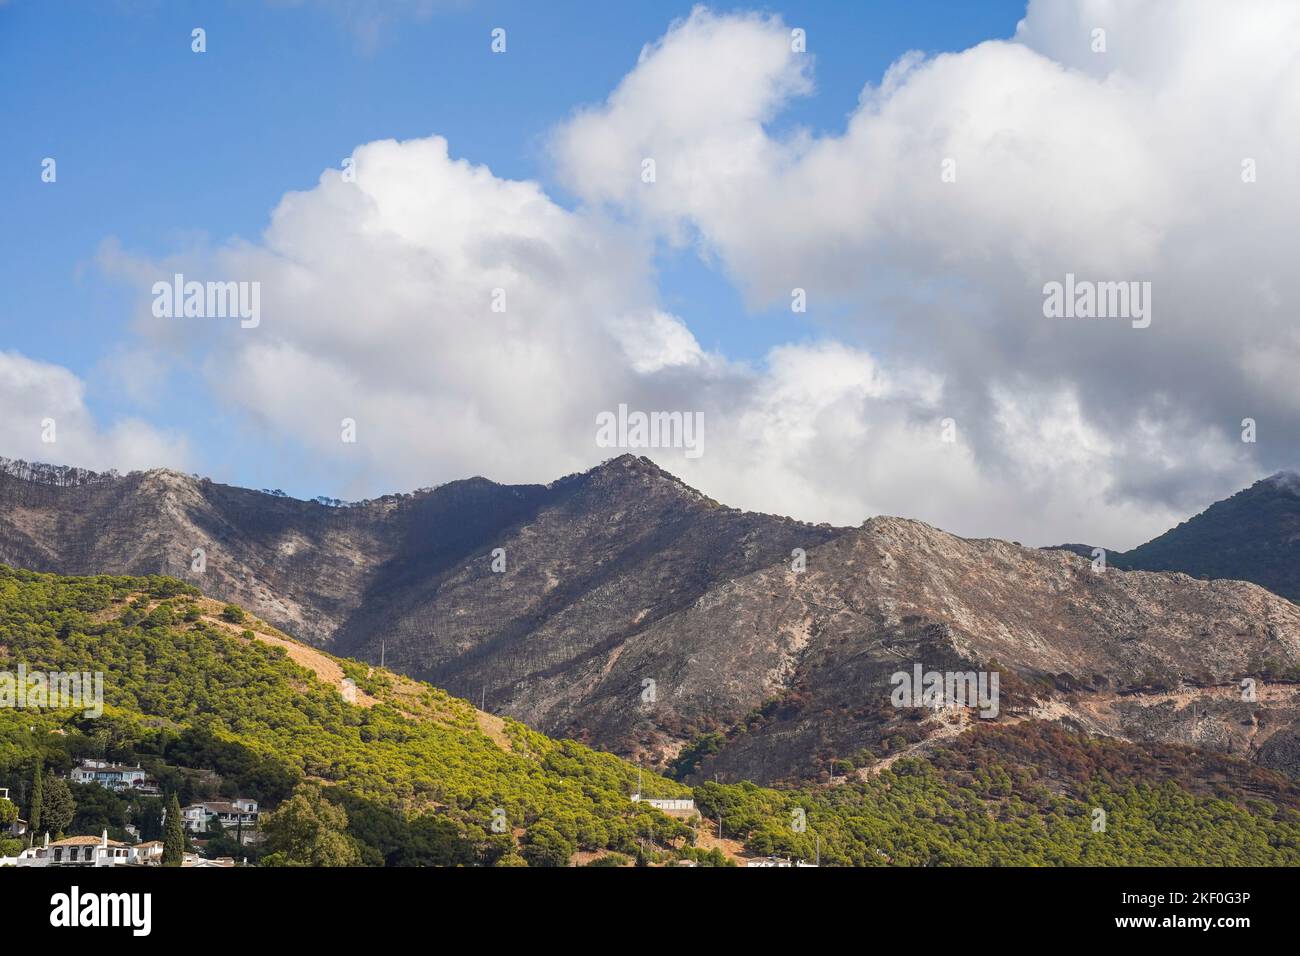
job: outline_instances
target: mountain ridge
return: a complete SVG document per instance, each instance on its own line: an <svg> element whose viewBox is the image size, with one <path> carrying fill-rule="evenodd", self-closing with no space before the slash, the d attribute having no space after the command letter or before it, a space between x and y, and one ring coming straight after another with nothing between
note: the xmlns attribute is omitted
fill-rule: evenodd
<svg viewBox="0 0 1300 956"><path fill-rule="evenodd" d="M1115 738L1205 744L1292 773L1300 769L1300 711L1285 682L1300 674L1300 608L1251 584L1107 567L1103 572L1070 551L1034 549L993 538L965 539L913 519L876 516L850 529L727 508L643 458L626 455L544 485L500 485L479 477L339 508L226 486L160 470L63 486L0 475L0 560L51 572L171 573L333 653L388 665L539 729L700 778L712 774L767 782L827 777L836 762L889 760L951 730L944 721L889 706L889 677L914 667L1001 673L1009 720L1036 713ZM1215 690L1249 677L1262 684L1264 721ZM193 571L195 548L203 553L204 570Z"/></svg>

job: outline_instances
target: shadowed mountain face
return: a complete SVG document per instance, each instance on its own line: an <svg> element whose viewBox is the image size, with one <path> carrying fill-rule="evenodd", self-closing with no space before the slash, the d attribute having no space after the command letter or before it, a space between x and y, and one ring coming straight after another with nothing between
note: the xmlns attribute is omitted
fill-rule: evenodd
<svg viewBox="0 0 1300 956"><path fill-rule="evenodd" d="M36 481L27 476L34 466L11 462L0 476L0 563L62 573L168 574L193 582L218 598L240 604L298 638L346 654L387 663L488 703L503 699L519 679L563 670L692 603L715 587L830 539L843 531L724 508L644 460L628 455L546 486L503 486L478 478L346 507L332 507L223 485L163 470L112 477L47 470Z"/></svg>
<svg viewBox="0 0 1300 956"><path fill-rule="evenodd" d="M1112 556L1112 562L1133 569L1180 571L1199 578L1234 578L1251 581L1294 601L1300 600L1300 475L1283 472L1262 480L1229 498L1211 505L1208 509L1149 542L1123 554Z"/></svg>
<svg viewBox="0 0 1300 956"><path fill-rule="evenodd" d="M975 711L892 706L892 674L914 670L1000 672L1000 722L1039 717L1130 740L1183 743L1244 756L1294 774L1300 769L1300 608L1252 584L1106 569L1068 551L1028 549L999 540L964 540L915 521L878 517L855 529L838 529L724 508L643 459L626 456L546 486L501 486L480 478L340 509L278 497L160 471L76 482L0 475L0 563L71 573L173 574L333 652L385 663L537 726L698 778L777 780L841 773L925 749L967 726Z"/></svg>

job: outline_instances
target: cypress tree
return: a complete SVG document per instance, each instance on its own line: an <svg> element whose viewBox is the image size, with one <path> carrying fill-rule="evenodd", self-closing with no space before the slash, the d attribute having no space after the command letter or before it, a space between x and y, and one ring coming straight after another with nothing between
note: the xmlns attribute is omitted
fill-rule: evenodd
<svg viewBox="0 0 1300 956"><path fill-rule="evenodd" d="M31 846L41 823L43 796L42 771L42 761L38 758L35 763L35 767L31 794L29 818L28 845Z"/></svg>
<svg viewBox="0 0 1300 956"><path fill-rule="evenodd" d="M166 816L164 843L161 863L165 866L180 866L183 860L185 840L179 803L176 793L173 791Z"/></svg>

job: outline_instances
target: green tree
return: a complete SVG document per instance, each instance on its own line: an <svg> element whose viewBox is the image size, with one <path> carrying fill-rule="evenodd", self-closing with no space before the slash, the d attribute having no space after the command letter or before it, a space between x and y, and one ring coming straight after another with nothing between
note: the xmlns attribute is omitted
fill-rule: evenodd
<svg viewBox="0 0 1300 956"><path fill-rule="evenodd" d="M264 816L262 825L267 853L262 862L269 866L312 866L323 867L356 866L361 864L361 855L355 842L347 833L348 815L342 807L326 799L318 784L304 782L295 790L294 795L276 810Z"/></svg>
<svg viewBox="0 0 1300 956"><path fill-rule="evenodd" d="M185 838L179 801L175 792L173 792L166 814L164 830L164 844L162 858L162 865L167 866L180 866L183 861Z"/></svg>
<svg viewBox="0 0 1300 956"><path fill-rule="evenodd" d="M35 764L30 802L28 842L29 847L43 821L43 796L42 773L42 761L38 758Z"/></svg>
<svg viewBox="0 0 1300 956"><path fill-rule="evenodd" d="M112 791L94 784L72 784L70 788L76 805L76 812L69 832L84 834L99 834L104 828L121 832L126 826L128 802Z"/></svg>
<svg viewBox="0 0 1300 956"><path fill-rule="evenodd" d="M164 834L162 819L162 809L161 800L154 798L142 798L138 801L135 818L139 827L141 840L151 841L160 839Z"/></svg>
<svg viewBox="0 0 1300 956"><path fill-rule="evenodd" d="M46 828L55 833L57 838L61 838L74 819L76 811L76 802L66 781L58 777L52 777L44 787L42 806L42 819Z"/></svg>
<svg viewBox="0 0 1300 956"><path fill-rule="evenodd" d="M170 606L166 604L160 604L151 612L148 615L143 622L143 626L147 628L151 628L171 627L175 622L175 616Z"/></svg>
<svg viewBox="0 0 1300 956"><path fill-rule="evenodd" d="M221 613L221 619L230 623L241 624L246 620L245 612L239 607L232 604L227 604L223 609Z"/></svg>
<svg viewBox="0 0 1300 956"><path fill-rule="evenodd" d="M216 815L209 819L206 830L207 841L204 850L204 855L211 860L224 856L235 857L239 855L240 845L234 837L230 836Z"/></svg>
<svg viewBox="0 0 1300 956"><path fill-rule="evenodd" d="M560 867L567 866L571 856L576 850L576 846L562 835L554 826L545 821L541 821L528 828L523 855L530 866L541 867Z"/></svg>
<svg viewBox="0 0 1300 956"><path fill-rule="evenodd" d="M0 827L6 827L11 825L18 819L18 811L16 806L9 800L4 798L0 798Z"/></svg>

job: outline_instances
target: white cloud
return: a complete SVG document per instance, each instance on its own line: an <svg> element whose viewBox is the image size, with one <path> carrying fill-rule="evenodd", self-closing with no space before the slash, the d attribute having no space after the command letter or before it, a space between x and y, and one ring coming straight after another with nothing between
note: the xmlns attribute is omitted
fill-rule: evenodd
<svg viewBox="0 0 1300 956"><path fill-rule="evenodd" d="M1300 287L1290 261L1300 190L1288 172L1299 145L1300 81L1294 51L1300 41L1300 9L1283 2L1140 5L1086 2L1032 3L1014 42L986 42L961 53L902 57L877 86L867 86L843 133L774 135L769 120L794 107L807 88L808 58L789 49L787 28L776 18L716 15L700 7L651 47L603 105L581 111L554 136L557 172L592 208L611 208L672 239L691 238L719 260L758 306L786 302L793 288L805 288L811 303L833 304L846 336L890 334L879 362L928 368L942 380L947 413L963 422L981 473L1014 485L1029 463L1049 487L1081 497L1070 511L1121 513L1130 501L1146 519L1120 533L1130 543L1166 515L1200 504L1290 460L1300 435L1293 388L1279 380L1275 348L1292 348L1291 317ZM1042 285L1067 273L1103 280L1151 280L1156 324L1143 331L1121 322L1051 323L1041 315ZM1023 413L1070 397L1080 427L1107 438L1088 454L1091 482L1073 482L1077 449L1008 428L1006 381ZM677 105L695 89L714 90L743 72L747 93L735 98L704 96L710 124ZM1242 416L1270 420L1270 443L1248 448L1234 443ZM658 182L640 184L636 162L641 155L658 158ZM1093 28L1106 29L1107 53L1092 53ZM1051 537L1059 509L1032 518ZM1254 184L1240 178L1246 157L1262 171ZM955 161L955 183L940 176L946 159ZM1015 509L998 516L1024 525Z"/></svg>
<svg viewBox="0 0 1300 956"><path fill-rule="evenodd" d="M366 494L480 473L505 481L546 480L609 455L594 446L595 413L617 407L705 412L705 456L654 455L666 467L728 504L850 524L879 511L919 517L961 533L1130 546L1275 465L1300 441L1300 404L1277 356L1296 349L1289 326L1298 288L1289 250L1300 194L1289 172L1300 141L1295 59L1300 17L1289 3L1191 4L1179 9L1082 2L1032 5L1015 38L931 58L907 54L873 87L839 134L773 133L773 123L813 90L813 58L790 51L788 30L777 17L695 11L649 47L604 104L579 111L551 137L557 173L584 205L570 212L533 183L502 180L485 167L451 157L444 139L373 142L356 150L356 183L328 171L313 190L285 195L261 240L153 264L107 255L112 267L144 284L177 271L262 282L263 321L257 329L141 319L149 340L202 353L212 386L224 399L329 463L367 475ZM703 350L682 320L661 308L652 265L655 241L697 243L759 306L788 301L793 287L806 288L813 313L833 303L840 339L784 345L754 368ZM1102 280L1152 280L1156 302L1152 328L1044 319L1041 287L1067 272ZM1241 417L1267 420L1258 448L1235 440ZM340 443L339 420L357 419L358 445ZM1108 53L1090 52L1091 29L1106 28ZM1259 182L1241 182L1241 159L1258 161ZM958 441L939 441L941 419L955 420ZM656 183L642 181L643 159L656 160ZM506 312L491 311L493 289L505 289ZM956 160L957 182L940 178L946 158Z"/></svg>
<svg viewBox="0 0 1300 956"><path fill-rule="evenodd" d="M211 385L220 395L336 467L374 476L365 495L481 473L503 480L536 480L588 466L595 456L595 414L623 402L642 404L663 387L654 378L714 365L681 321L657 308L651 278L649 245L597 217L573 215L551 201L535 183L498 179L487 168L449 157L446 141L437 137L401 143L381 140L355 150L355 183L328 171L314 190L284 196L260 244L237 244L202 255L149 264L111 251L104 264L143 289L176 270L192 277L260 281L263 319L256 329L240 329L234 321L155 319L143 310L137 326L151 341L203 355ZM347 417L357 421L357 444L342 443L340 422Z"/></svg>
<svg viewBox="0 0 1300 956"><path fill-rule="evenodd" d="M183 441L134 418L121 419L106 427L96 422L85 404L85 384L67 368L36 361L15 352L0 352L0 407L6 411L0 418L0 445L8 457L101 470L116 468L123 471L164 466L183 468L189 454Z"/></svg>

